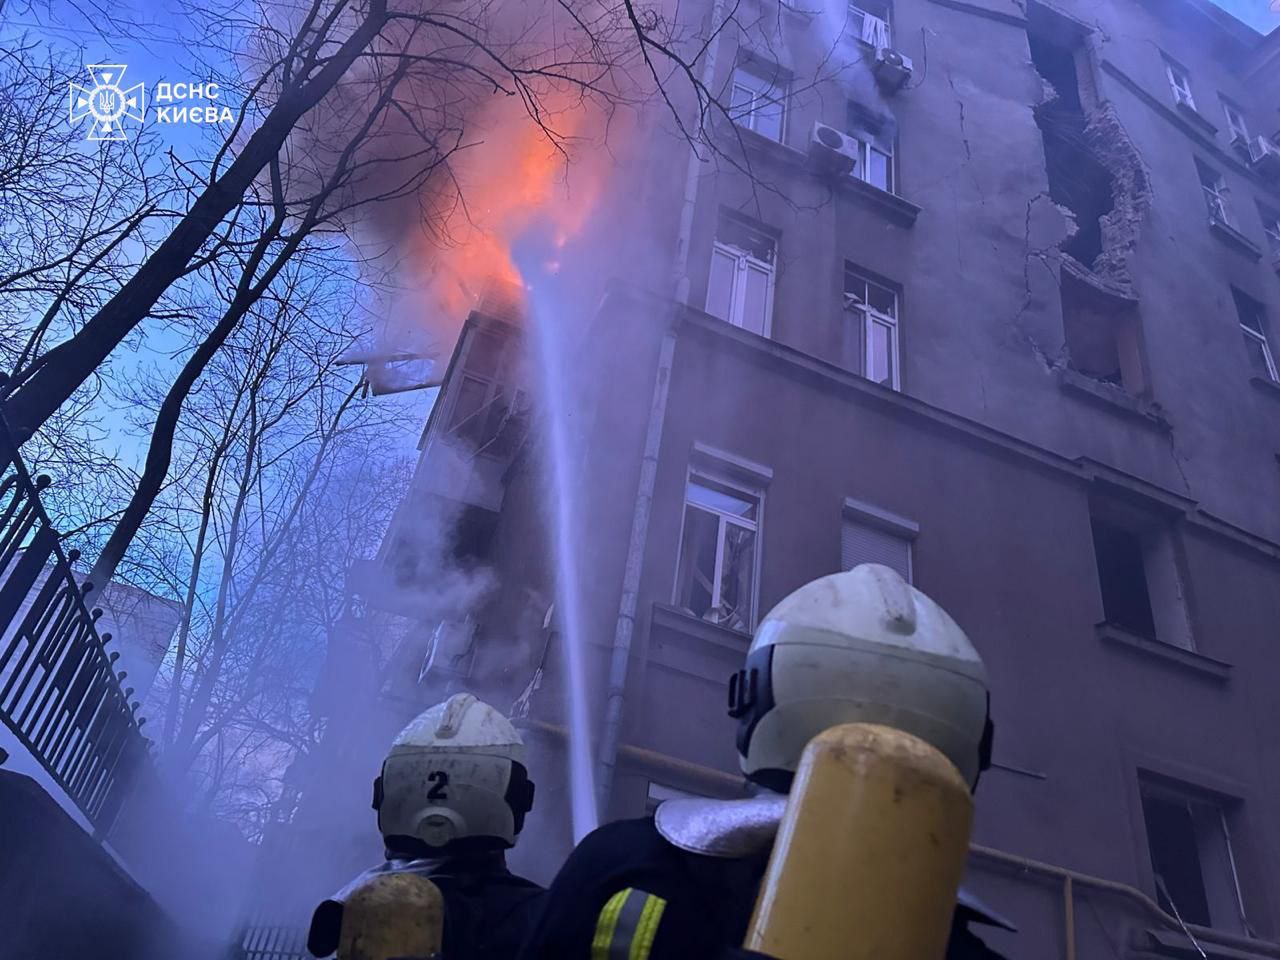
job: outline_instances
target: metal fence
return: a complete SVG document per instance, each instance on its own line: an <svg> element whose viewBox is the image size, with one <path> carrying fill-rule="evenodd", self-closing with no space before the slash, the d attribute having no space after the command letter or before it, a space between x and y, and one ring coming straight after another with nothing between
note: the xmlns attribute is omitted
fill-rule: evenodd
<svg viewBox="0 0 1280 960"><path fill-rule="evenodd" d="M246 929L241 941L239 960L310 960L311 955L306 948L306 931L293 926L262 924L255 924Z"/></svg>
<svg viewBox="0 0 1280 960"><path fill-rule="evenodd" d="M75 550L65 555L39 497L50 482L44 475L32 480L5 428L0 423L0 718L80 809L101 837L111 828L139 766L149 763L149 743L142 735L137 702L131 704L114 667L120 653L107 651L110 634L99 635L95 623L102 613L85 602L94 586L78 582L70 565L80 556Z"/></svg>

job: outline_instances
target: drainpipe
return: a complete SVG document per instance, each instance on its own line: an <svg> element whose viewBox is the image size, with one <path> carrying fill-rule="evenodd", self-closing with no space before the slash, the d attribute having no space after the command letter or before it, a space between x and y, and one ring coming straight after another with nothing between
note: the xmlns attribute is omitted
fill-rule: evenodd
<svg viewBox="0 0 1280 960"><path fill-rule="evenodd" d="M610 800L619 747L632 639L634 634L639 587L656 480L660 445L664 427L676 338L674 324L669 321L659 351L653 394L649 413L637 495L625 563L620 603L610 664L605 716L599 745L597 781L599 815L605 816ZM701 160L695 143L690 143L672 276L676 304L687 304L690 288L688 269L690 243L697 198ZM722 20L724 0L714 0L710 15L711 29L716 31L715 40L708 46L700 77L702 87L709 89L712 82L722 32L716 29Z"/></svg>

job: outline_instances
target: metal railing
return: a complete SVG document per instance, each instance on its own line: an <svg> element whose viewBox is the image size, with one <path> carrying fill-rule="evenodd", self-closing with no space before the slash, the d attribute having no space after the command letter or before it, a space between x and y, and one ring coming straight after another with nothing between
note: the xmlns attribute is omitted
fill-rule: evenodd
<svg viewBox="0 0 1280 960"><path fill-rule="evenodd" d="M239 952L238 960L310 960L311 955L306 948L307 931L294 926L270 924L255 924L246 928L242 937Z"/></svg>
<svg viewBox="0 0 1280 960"><path fill-rule="evenodd" d="M133 774L149 761L149 743L142 734L137 702L128 702L132 689L121 689L125 674L114 669L120 653L105 650L111 635L97 633L96 622L103 612L85 603L94 585L78 582L71 565L80 555L74 550L65 555L39 496L51 483L45 475L32 480L5 428L0 423L0 718L86 817L100 838L110 829L129 790Z"/></svg>

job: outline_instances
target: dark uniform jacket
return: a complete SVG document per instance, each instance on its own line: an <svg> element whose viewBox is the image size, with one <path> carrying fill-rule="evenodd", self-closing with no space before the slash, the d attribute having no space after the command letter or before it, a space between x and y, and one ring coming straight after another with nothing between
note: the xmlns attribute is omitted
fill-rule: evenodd
<svg viewBox="0 0 1280 960"><path fill-rule="evenodd" d="M660 835L652 818L607 823L586 837L571 854L546 895L543 910L519 960L612 960L613 956L638 957L642 960L678 960L731 958L744 939L769 853L738 860L690 853L673 846ZM1001 960L969 928L969 922L983 917L966 906L957 908L946 960ZM631 953L631 943L639 939L639 951Z"/></svg>
<svg viewBox="0 0 1280 960"><path fill-rule="evenodd" d="M391 859L367 871L350 886L373 874L395 871L414 872L431 880L441 891L445 908L442 960L513 960L525 940L540 909L545 890L537 884L511 873L501 852L483 852L426 859Z"/></svg>

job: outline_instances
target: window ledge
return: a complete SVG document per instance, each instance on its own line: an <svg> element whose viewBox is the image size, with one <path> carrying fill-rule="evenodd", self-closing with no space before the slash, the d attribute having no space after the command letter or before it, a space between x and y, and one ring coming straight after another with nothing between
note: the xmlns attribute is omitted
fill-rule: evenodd
<svg viewBox="0 0 1280 960"><path fill-rule="evenodd" d="M1224 682L1230 678L1231 664L1204 655L1193 650L1186 649L1156 640L1139 636L1113 624L1104 621L1095 625L1096 634L1101 640L1157 658L1217 681Z"/></svg>
<svg viewBox="0 0 1280 960"><path fill-rule="evenodd" d="M674 605L663 603L654 603L652 610L652 625L670 630L718 646L745 654L751 643L751 635L723 626L707 622Z"/></svg>
<svg viewBox="0 0 1280 960"><path fill-rule="evenodd" d="M913 226L922 208L893 193L888 192L851 175L844 178L842 189L873 208L892 221L907 227Z"/></svg>
<svg viewBox="0 0 1280 960"><path fill-rule="evenodd" d="M739 138L744 149L763 156L767 159L794 167L804 167L807 161L807 155L779 141L736 123L729 123L727 131L728 137Z"/></svg>
<svg viewBox="0 0 1280 960"><path fill-rule="evenodd" d="M1214 217L1210 217L1209 226L1211 230L1218 238L1251 256L1255 260L1261 260L1262 250L1246 236L1228 224Z"/></svg>
<svg viewBox="0 0 1280 960"><path fill-rule="evenodd" d="M1060 389L1097 403L1118 414L1132 418L1148 426L1164 431L1171 430L1171 425L1158 404L1132 395L1120 387L1100 381L1066 367L1060 367L1057 371Z"/></svg>
<svg viewBox="0 0 1280 960"><path fill-rule="evenodd" d="M1193 927L1197 942L1205 953L1201 954L1186 936L1180 932L1147 929L1140 935L1135 935L1137 946L1151 950L1157 957L1194 958L1205 956L1210 960L1256 960L1261 954L1215 943L1204 936L1203 928Z"/></svg>
<svg viewBox="0 0 1280 960"><path fill-rule="evenodd" d="M1175 105L1178 113L1210 136L1215 136L1218 131L1218 127L1209 120L1195 108L1191 106L1184 101L1178 100Z"/></svg>
<svg viewBox="0 0 1280 960"><path fill-rule="evenodd" d="M1258 376L1252 376L1250 382L1262 392L1280 400L1280 383L1273 380L1268 377Z"/></svg>

